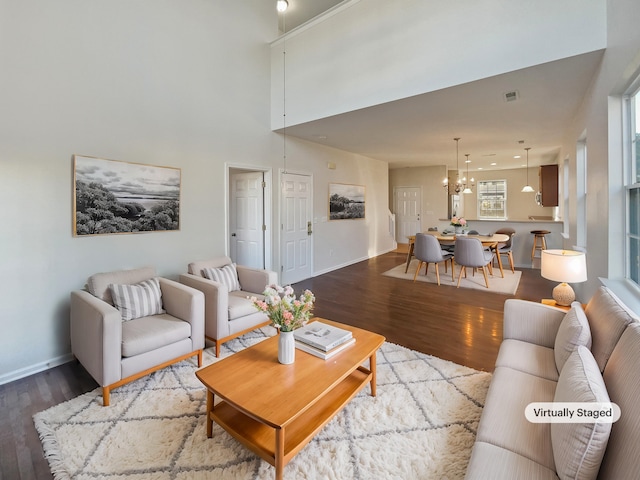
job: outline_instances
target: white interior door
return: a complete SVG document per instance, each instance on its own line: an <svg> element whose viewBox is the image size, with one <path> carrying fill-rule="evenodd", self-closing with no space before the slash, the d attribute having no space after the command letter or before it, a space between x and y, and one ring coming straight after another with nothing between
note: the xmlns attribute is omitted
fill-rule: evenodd
<svg viewBox="0 0 640 480"><path fill-rule="evenodd" d="M281 282L285 285L292 284L311 277L312 273L311 259L312 255L312 181L310 176L297 174L283 173L281 189L282 204L281 219L282 246L281 257L282 266L281 273Z"/></svg>
<svg viewBox="0 0 640 480"><path fill-rule="evenodd" d="M414 235L418 232L422 232L421 221L421 187L394 187L394 212L396 216L396 243L408 244L408 235Z"/></svg>
<svg viewBox="0 0 640 480"><path fill-rule="evenodd" d="M231 190L230 213L230 228L231 236L230 247L232 260L238 264L254 268L265 268L264 251L264 172L250 172L248 173L235 173L230 176Z"/></svg>

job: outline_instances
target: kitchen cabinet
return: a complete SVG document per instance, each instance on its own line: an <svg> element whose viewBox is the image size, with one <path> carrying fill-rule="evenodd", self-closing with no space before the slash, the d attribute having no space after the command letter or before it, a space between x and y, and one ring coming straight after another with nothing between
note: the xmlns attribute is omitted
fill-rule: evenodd
<svg viewBox="0 0 640 480"><path fill-rule="evenodd" d="M540 165L539 176L540 198L542 207L551 207L558 206L558 167L557 163L552 165Z"/></svg>

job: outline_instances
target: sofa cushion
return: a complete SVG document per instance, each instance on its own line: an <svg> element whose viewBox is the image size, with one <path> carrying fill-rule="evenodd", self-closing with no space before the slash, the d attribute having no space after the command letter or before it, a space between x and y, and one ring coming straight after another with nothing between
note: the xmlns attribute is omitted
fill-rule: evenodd
<svg viewBox="0 0 640 480"><path fill-rule="evenodd" d="M551 423L551 438L557 473L560 479L596 479L611 431L611 423L606 422L576 423ZM586 403L610 401L599 367L589 349L583 346L578 346L568 358L560 375L555 393L554 402L582 402Z"/></svg>
<svg viewBox="0 0 640 480"><path fill-rule="evenodd" d="M575 301L570 309L567 313L561 323L556 336L554 351L555 361L558 372L561 372L566 361L573 352L579 346L585 346L590 349L592 342L591 333L587 318L581 304Z"/></svg>
<svg viewBox="0 0 640 480"><path fill-rule="evenodd" d="M88 279L86 287L89 292L96 297L101 299L111 305L114 305L109 288L110 284L134 284L156 276L154 267L143 267L143 268L110 272L98 273L93 275Z"/></svg>
<svg viewBox="0 0 640 480"><path fill-rule="evenodd" d="M218 268L214 268L208 267L203 269L203 276L208 279L226 285L229 292L241 290L241 287L239 282L235 264L231 264Z"/></svg>
<svg viewBox="0 0 640 480"><path fill-rule="evenodd" d="M189 263L188 266L188 273L194 275L203 277L204 276L202 272L206 268L218 268L232 263L232 259L227 256L220 256L212 258L205 260L201 260Z"/></svg>
<svg viewBox="0 0 640 480"><path fill-rule="evenodd" d="M121 284L111 284L109 287L113 301L115 307L120 311L123 321L128 321L137 318L164 313L162 306L162 300L159 282L157 278L152 278L133 285Z"/></svg>
<svg viewBox="0 0 640 480"><path fill-rule="evenodd" d="M557 480L558 478L554 471L523 456L506 449L488 443L477 441L474 445L465 478L465 480L492 480L501 479L510 480L522 478L541 480Z"/></svg>
<svg viewBox="0 0 640 480"><path fill-rule="evenodd" d="M246 293L241 291L231 292L228 298L229 319L232 320L248 315L259 312L259 310L253 305L252 301L248 298ZM259 295L252 295L258 297L263 297Z"/></svg>
<svg viewBox="0 0 640 480"><path fill-rule="evenodd" d="M513 339L506 339L501 343L495 367L507 367L556 382L558 378L558 373L553 349L524 341Z"/></svg>
<svg viewBox="0 0 640 480"><path fill-rule="evenodd" d="M183 321L167 314L162 314L134 319L123 323L122 330L122 357L129 357L155 350L159 348L191 337L191 326L188 322Z"/></svg>
<svg viewBox="0 0 640 480"><path fill-rule="evenodd" d="M543 423L532 423L527 420L524 413L527 405L532 402L552 402L556 386L556 382L538 377L506 367L497 367L494 372L486 398L477 433L477 441L485 442L506 449L523 456L547 468L555 471L552 446L549 441L550 435L550 425Z"/></svg>
<svg viewBox="0 0 640 480"><path fill-rule="evenodd" d="M590 326L592 338L592 345L591 350L602 373L610 356L610 355L623 332L630 323L639 321L639 317L630 310L606 287L600 287L589 301L585 310Z"/></svg>
<svg viewBox="0 0 640 480"><path fill-rule="evenodd" d="M634 323L627 327L613 351L605 369L603 376L611 401L617 404L621 411L621 417L619 421L613 424L608 444L600 470L599 477L605 479L637 478L640 467L640 455L638 455L638 446L640 442L640 381L638 381L638 373L640 362L640 324Z"/></svg>

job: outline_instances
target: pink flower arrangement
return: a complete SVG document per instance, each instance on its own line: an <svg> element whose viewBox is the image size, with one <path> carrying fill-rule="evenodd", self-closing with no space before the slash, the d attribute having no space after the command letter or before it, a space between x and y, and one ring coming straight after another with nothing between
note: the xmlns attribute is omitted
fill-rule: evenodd
<svg viewBox="0 0 640 480"><path fill-rule="evenodd" d="M313 305L315 298L313 294L310 290L305 290L297 299L291 286L282 287L278 285L273 284L267 286L263 294L265 299L259 299L255 296L251 298L252 303L257 309L266 313L274 326L284 332L292 331L305 325L312 316Z"/></svg>
<svg viewBox="0 0 640 480"><path fill-rule="evenodd" d="M467 222L463 217L461 217L453 216L451 219L451 224L452 226L461 227L466 226Z"/></svg>

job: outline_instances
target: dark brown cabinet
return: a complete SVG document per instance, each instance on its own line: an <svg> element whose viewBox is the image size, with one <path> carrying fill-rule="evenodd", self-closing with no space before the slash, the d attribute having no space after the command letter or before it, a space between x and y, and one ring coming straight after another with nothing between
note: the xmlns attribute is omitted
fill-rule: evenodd
<svg viewBox="0 0 640 480"><path fill-rule="evenodd" d="M541 206L548 207L558 206L558 165L544 165L540 166L539 174L541 199Z"/></svg>

